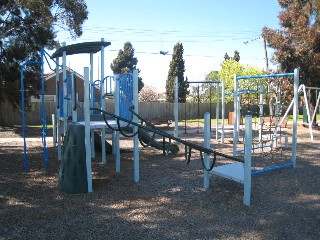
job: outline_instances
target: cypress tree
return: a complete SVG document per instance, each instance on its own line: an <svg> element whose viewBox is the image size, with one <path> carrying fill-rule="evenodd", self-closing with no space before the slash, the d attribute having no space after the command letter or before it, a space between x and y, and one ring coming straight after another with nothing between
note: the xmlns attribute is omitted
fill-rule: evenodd
<svg viewBox="0 0 320 240"><path fill-rule="evenodd" d="M135 57L134 56L134 51L133 45L129 42L125 42L124 45L123 50L121 49L119 50L118 55L113 61L110 66L114 74L123 74L127 72L129 72L135 69L138 62L137 58ZM143 88L144 84L141 77L138 77L138 89L139 93L142 88ZM140 70L137 71L140 73Z"/></svg>
<svg viewBox="0 0 320 240"><path fill-rule="evenodd" d="M169 69L168 76L166 83L166 100L169 102L174 102L175 82L175 78L177 75L179 85L178 90L179 102L185 102L186 100L186 87L184 83L185 62L183 58L183 53L184 51L182 43L178 42L174 47L172 56L172 60L170 61L170 65Z"/></svg>

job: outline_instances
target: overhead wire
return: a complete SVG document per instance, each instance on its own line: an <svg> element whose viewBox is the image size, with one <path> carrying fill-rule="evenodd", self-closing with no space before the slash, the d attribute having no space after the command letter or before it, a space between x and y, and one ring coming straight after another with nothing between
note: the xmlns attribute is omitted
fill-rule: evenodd
<svg viewBox="0 0 320 240"><path fill-rule="evenodd" d="M225 41L228 40L234 41L239 40L246 40L254 35L260 34L255 31L247 30L232 32L207 31L187 30L189 31L175 30L164 30L144 29L124 28L106 27L98 26L92 25L94 26L84 26L83 30L85 33L90 35L95 34L107 34L111 36L108 40L119 40L119 36L113 38L112 35L119 34L122 36L137 36L137 33L141 37L157 37L165 35L169 37L170 36L174 38L181 38L181 42L189 42L193 43ZM142 39L138 40L134 40L134 42L152 43L161 42L157 39ZM175 42L176 39L172 40L165 40L162 42Z"/></svg>
<svg viewBox="0 0 320 240"><path fill-rule="evenodd" d="M110 36L107 41L126 41L130 40L131 43L148 43L152 44L157 43L161 44L166 43L174 43L178 41L185 43L206 43L210 44L215 42L232 41L239 41L243 42L250 38L254 35L260 34L255 31L249 30L241 30L234 32L204 31L206 30L197 31L199 30L162 30L139 28L125 28L107 27L96 25L87 25L83 27L83 31L90 36L99 34L100 35L106 35ZM208 58L219 57L221 56L204 55L184 54L185 57L201 57ZM158 52L135 51L136 54L161 55L160 51ZM83 41L92 41L92 37L86 37L84 36L80 38ZM120 49L109 49L106 51L114 52L118 52ZM171 39L167 40L163 40L163 35ZM164 55L173 55L168 53ZM133 37L129 39L128 36Z"/></svg>

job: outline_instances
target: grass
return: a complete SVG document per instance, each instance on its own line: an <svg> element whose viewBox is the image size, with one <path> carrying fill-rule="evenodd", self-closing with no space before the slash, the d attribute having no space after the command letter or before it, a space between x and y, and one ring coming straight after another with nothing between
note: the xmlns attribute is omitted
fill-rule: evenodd
<svg viewBox="0 0 320 240"><path fill-rule="evenodd" d="M187 119L186 122L189 123L199 123L197 122L201 123L204 123L204 119ZM216 124L216 119L211 119L211 124ZM226 124L228 123L228 119L225 119L224 122ZM180 120L179 123L183 123L186 121L184 120ZM219 124L221 124L222 120L223 119L219 119Z"/></svg>
<svg viewBox="0 0 320 240"><path fill-rule="evenodd" d="M39 128L39 129L43 128L43 125L28 125L29 128ZM52 129L53 127L53 125L47 125L47 129Z"/></svg>
<svg viewBox="0 0 320 240"><path fill-rule="evenodd" d="M187 119L186 122L189 123L204 123L204 119L203 118L201 119ZM42 125L28 125L29 128L42 128ZM288 115L288 120L291 121L293 120L293 115ZM216 119L211 119L211 124L216 124ZM254 121L258 121L259 119L258 117L254 117L252 120L254 123ZM53 127L53 125L47 125L47 129L52 129ZM298 118L300 120L304 119L303 118L303 116L301 113ZM224 121L225 124L228 124L228 120L227 117ZM316 119L320 119L320 114L317 114L317 115ZM179 123L183 123L186 121L184 120L180 120ZM219 119L219 123L221 124L222 119Z"/></svg>
<svg viewBox="0 0 320 240"><path fill-rule="evenodd" d="M302 120L303 119L303 115L301 114L299 114L298 117L299 120ZM288 115L288 119L291 120L293 120L293 115ZM317 114L316 117L317 120L320 120L320 114ZM311 115L310 117L312 117Z"/></svg>
<svg viewBox="0 0 320 240"><path fill-rule="evenodd" d="M204 119L203 118L201 119L187 119L186 122L189 123L204 123ZM288 115L288 121L291 122L293 121L293 115ZM259 117L255 117L251 120L254 122L254 121L258 122L259 121ZM303 120L303 115L301 114L298 115L298 120ZM211 124L216 124L216 119L211 119ZM320 114L317 114L317 115L316 119L320 119ZM228 119L225 119L224 122L226 124L228 124ZM180 120L179 123L183 123L186 121L184 120ZM220 125L222 120L220 117L219 121Z"/></svg>

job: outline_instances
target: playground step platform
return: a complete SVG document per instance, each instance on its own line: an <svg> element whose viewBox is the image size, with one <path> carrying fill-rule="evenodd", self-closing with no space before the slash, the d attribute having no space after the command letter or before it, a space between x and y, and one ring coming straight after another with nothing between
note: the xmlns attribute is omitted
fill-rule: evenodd
<svg viewBox="0 0 320 240"><path fill-rule="evenodd" d="M227 164L216 167L215 166L211 172L216 175L232 180L240 183L244 183L244 163L238 162L237 163Z"/></svg>
<svg viewBox="0 0 320 240"><path fill-rule="evenodd" d="M104 121L104 119L103 114L91 114L90 117L90 121ZM84 115L80 115L77 117L77 121L84 121ZM106 117L107 120L110 120L114 118L110 118Z"/></svg>

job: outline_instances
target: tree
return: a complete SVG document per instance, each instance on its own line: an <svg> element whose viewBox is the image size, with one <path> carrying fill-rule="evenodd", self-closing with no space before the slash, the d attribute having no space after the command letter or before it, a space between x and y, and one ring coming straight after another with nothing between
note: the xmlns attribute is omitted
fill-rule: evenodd
<svg viewBox="0 0 320 240"><path fill-rule="evenodd" d="M220 65L221 65L221 69L219 72L219 79L223 79L225 80L225 84L226 90L225 88L226 93L230 93L233 92L234 88L234 74L241 75L244 69L244 66L234 60L231 59L223 61Z"/></svg>
<svg viewBox="0 0 320 240"><path fill-rule="evenodd" d="M240 54L236 49L234 52L234 55L233 59L238 62L240 61Z"/></svg>
<svg viewBox="0 0 320 240"><path fill-rule="evenodd" d="M229 60L230 58L227 52L226 52L224 56L224 60Z"/></svg>
<svg viewBox="0 0 320 240"><path fill-rule="evenodd" d="M235 49L233 58L229 57L228 53L226 52L224 56L224 60L228 60L232 59L238 62L240 61L240 53L236 50Z"/></svg>
<svg viewBox="0 0 320 240"><path fill-rule="evenodd" d="M184 82L185 62L183 58L183 53L184 51L182 43L178 42L174 47L173 50L172 59L170 62L168 77L166 83L166 100L169 102L174 102L175 82L176 75L178 78L178 90L179 102L185 102L186 100L187 89L188 87Z"/></svg>
<svg viewBox="0 0 320 240"><path fill-rule="evenodd" d="M20 68L23 62L28 61L39 61L41 48L53 49L59 43L55 40L56 36L57 27L61 27L68 30L72 37L76 38L82 34L82 25L87 18L88 13L86 4L84 0L63 0L59 1L47 0L14 1L5 0L0 2L0 30L0 101L8 101L14 106L19 107L21 102L20 83ZM41 89L40 73L40 65L33 65L27 67L25 71L25 90L26 102L29 95L35 95Z"/></svg>
<svg viewBox="0 0 320 240"><path fill-rule="evenodd" d="M211 81L218 80L219 78L219 71L216 71L214 70L210 72L205 78L206 81Z"/></svg>
<svg viewBox="0 0 320 240"><path fill-rule="evenodd" d="M244 66L238 62L232 59L224 61L221 64L221 69L219 72L219 79L224 79L225 81L225 85L226 89L225 90L226 94L230 94L233 93L234 89L234 75L236 74L239 76L255 75L259 75L263 74L263 70L250 66L244 67L246 66ZM251 79L247 80L241 80L239 83L239 89L246 90L257 90L257 86L261 84L265 85L266 87L266 83L264 79ZM230 95L232 96L226 98L227 103L228 102L233 101L233 95Z"/></svg>
<svg viewBox="0 0 320 240"><path fill-rule="evenodd" d="M145 86L147 87L143 87L139 94L139 100L140 102L144 102L155 101L157 96L157 93L153 87Z"/></svg>
<svg viewBox="0 0 320 240"><path fill-rule="evenodd" d="M261 85L263 85L265 91L266 89L267 91L267 83L268 79L260 78L255 78L257 79L253 79L241 80L239 83L239 89L250 90L254 90L259 91L260 84ZM264 70L260 69L250 65L245 67L240 75L241 76L253 76L260 75L264 74ZM256 95L258 94L253 94L250 98L258 100L260 98Z"/></svg>
<svg viewBox="0 0 320 240"><path fill-rule="evenodd" d="M118 55L113 61L110 66L114 74L122 74L135 70L137 65L138 61L136 57L134 57L134 51L135 51L131 43L129 42L125 42L124 45L123 50L121 49L119 50ZM138 89L139 93L142 88L143 88L144 84L141 77L138 77ZM140 73L140 70L137 71Z"/></svg>
<svg viewBox="0 0 320 240"><path fill-rule="evenodd" d="M262 31L262 35L266 39L268 46L274 49L273 62L278 64L280 71L287 72L293 72L294 68L299 67L300 69L300 82L311 87L320 87L320 5L320 1L308 0L303 1L299 0L278 0L279 4L283 10L279 15L281 29L276 30L264 27ZM310 98L311 113L313 112L316 95L313 93Z"/></svg>
<svg viewBox="0 0 320 240"><path fill-rule="evenodd" d="M199 89L199 95L200 93L199 99L200 97L201 102L207 102L207 103L216 101L216 85L212 83L202 83ZM212 81L219 81L219 71L212 71L205 77L205 81L209 82ZM198 94L198 90L197 87L194 87L190 90L194 93ZM193 96L196 98L196 101L193 99L194 102L198 101L198 97ZM211 98L210 96L211 94Z"/></svg>

